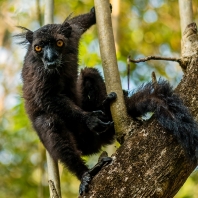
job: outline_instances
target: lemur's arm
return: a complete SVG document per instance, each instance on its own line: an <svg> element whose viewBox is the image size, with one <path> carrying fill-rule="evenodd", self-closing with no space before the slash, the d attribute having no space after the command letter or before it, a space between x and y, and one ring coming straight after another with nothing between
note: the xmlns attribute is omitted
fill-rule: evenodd
<svg viewBox="0 0 198 198"><path fill-rule="evenodd" d="M82 34L93 25L96 23L95 8L93 7L90 11L90 12L85 14L79 15L75 17L66 19L66 23L67 22L72 26L73 24L73 28L76 27L77 27L77 29L82 31L81 34ZM112 7L110 3L110 8L112 11Z"/></svg>
<svg viewBox="0 0 198 198"><path fill-rule="evenodd" d="M60 116L55 113L48 115L50 114L42 114L34 119L33 121L33 125L37 132L37 133L45 147L53 158L61 161L71 172L77 176L79 180L80 180L82 176L85 172L89 170L85 163L81 158L81 152L79 151L71 134L65 126L64 119L60 118Z"/></svg>
<svg viewBox="0 0 198 198"><path fill-rule="evenodd" d="M85 14L79 15L73 18L66 19L66 20L70 25L77 26L78 29L83 31L81 33L81 34L83 33L93 25L96 23L95 11L94 6L90 11L90 12Z"/></svg>
<svg viewBox="0 0 198 198"><path fill-rule="evenodd" d="M65 119L68 124L71 128L75 128L76 122L78 122L82 124L82 126L85 126L90 130L94 132L99 133L106 131L108 128L112 126L112 122L108 121L104 122L101 120L105 120L105 116L103 112L101 110L89 112L83 110L78 106L69 98L65 96L61 95L58 96L47 98L43 101L44 108L49 113L56 113L61 117Z"/></svg>

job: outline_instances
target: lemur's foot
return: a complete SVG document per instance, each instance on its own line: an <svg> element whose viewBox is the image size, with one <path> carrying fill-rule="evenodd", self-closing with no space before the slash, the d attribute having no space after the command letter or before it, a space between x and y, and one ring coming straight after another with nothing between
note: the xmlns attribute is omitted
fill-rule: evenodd
<svg viewBox="0 0 198 198"><path fill-rule="evenodd" d="M98 162L93 168L89 170L89 172L93 178L102 168L103 167L112 162L112 158L107 156L108 157L100 157Z"/></svg>
<svg viewBox="0 0 198 198"><path fill-rule="evenodd" d="M79 188L79 194L82 195L87 192L88 192L88 188L89 184L90 183L92 178L90 173L88 172L90 171L88 171L84 173L81 179L80 187Z"/></svg>
<svg viewBox="0 0 198 198"><path fill-rule="evenodd" d="M97 164L91 169L83 174L82 178L81 179L81 183L79 189L79 194L82 195L87 192L88 192L88 187L92 179L102 168L103 167L110 163L111 163L112 159L112 158L107 156L107 155L108 154L103 152L99 158L99 160ZM105 157L102 156L106 155L105 156Z"/></svg>

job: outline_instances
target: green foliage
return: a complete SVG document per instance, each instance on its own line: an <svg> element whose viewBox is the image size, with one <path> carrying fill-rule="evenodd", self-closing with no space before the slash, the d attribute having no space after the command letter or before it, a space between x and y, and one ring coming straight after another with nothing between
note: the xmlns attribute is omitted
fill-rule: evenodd
<svg viewBox="0 0 198 198"><path fill-rule="evenodd" d="M177 198L197 198L198 196L197 187L198 189L198 172L196 169L191 175L191 177L189 177L184 185L180 190L176 196L174 197Z"/></svg>
<svg viewBox="0 0 198 198"><path fill-rule="evenodd" d="M45 151L40 143L36 134L33 130L24 110L20 79L19 74L22 66L22 62L25 51L15 44L16 42L11 35L20 31L14 27L18 25L24 26L32 30L36 30L42 22L44 7L44 0L33 1L11 0L8 1L2 0L0 2L1 11L0 16L0 23L1 27L0 34L0 136L0 198L12 197L29 198L38 197L40 198L49 197L47 178L46 171L47 167L45 159ZM126 61L128 54L134 59L149 55L180 56L180 41L181 37L178 5L178 1L174 0L125 0L120 3L119 26L117 30L118 36L117 44L119 47L117 52L118 62L124 88L126 88ZM151 80L150 75L152 71L156 71L157 77L161 76L168 79L175 87L182 77L182 72L178 64L159 61L150 61L150 62L138 64L131 64L130 83L130 87L133 88L145 81ZM96 28L92 27L83 37L79 49L80 53L79 64L82 66L88 66L92 67L96 66L102 70ZM93 1L89 0L80 0L76 1L62 0L57 0L55 3L55 23L61 23L71 12L74 16L89 11L93 5ZM69 173L66 169L61 166L61 185L63 197L77 197L79 181ZM198 175L197 171L192 174L176 197L181 198L189 198L198 197L197 191ZM193 1L195 14L198 10L198 2ZM89 160L90 167L94 165L97 157L95 155L94 160ZM40 13L37 9L36 3L40 2ZM115 6L113 0L111 5ZM198 18L194 18L196 22Z"/></svg>
<svg viewBox="0 0 198 198"><path fill-rule="evenodd" d="M31 161L31 157L33 154L38 152L38 139L31 129L29 121L25 114L24 109L22 103L10 109L10 111L4 114L3 118L0 123L1 128L0 132L1 136L0 141L1 148L0 153L0 175L1 179L0 184L0 197L28 197L29 192L33 194L29 197L36 196L36 191L32 190L28 191L29 187L37 188L37 184L31 178L34 171L34 165Z"/></svg>

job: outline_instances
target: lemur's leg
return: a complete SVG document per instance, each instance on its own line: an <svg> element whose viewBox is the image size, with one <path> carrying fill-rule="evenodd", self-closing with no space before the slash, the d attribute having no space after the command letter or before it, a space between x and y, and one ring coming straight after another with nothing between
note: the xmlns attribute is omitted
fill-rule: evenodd
<svg viewBox="0 0 198 198"><path fill-rule="evenodd" d="M104 80L100 74L97 69L91 68L86 68L82 70L79 76L77 84L77 88L79 95L80 100L79 102L79 106L85 111L91 111L89 112L101 110L105 113L105 115L102 120L107 121L112 120L110 112L110 104L111 100L115 99L111 96L107 96L106 91ZM82 150L84 155L90 154L90 149L94 152L98 152L101 148L102 146L110 144L114 141L114 136L115 132L114 130L113 123L112 121L111 125L105 132L96 134L92 134L88 131L89 130L81 132L83 133L82 138L84 138L87 140L83 141L79 140L78 142L80 146L80 150ZM105 105L102 105L104 101ZM89 148L91 147L92 149Z"/></svg>

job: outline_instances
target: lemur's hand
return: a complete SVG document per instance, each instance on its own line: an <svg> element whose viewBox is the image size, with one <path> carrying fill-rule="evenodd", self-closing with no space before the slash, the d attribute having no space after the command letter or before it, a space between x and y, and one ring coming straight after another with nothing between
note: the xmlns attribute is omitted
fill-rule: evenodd
<svg viewBox="0 0 198 198"><path fill-rule="evenodd" d="M102 111L98 110L100 111L94 111L90 113L87 114L85 120L87 127L92 131L98 134L101 133L105 132L108 129L113 126L113 122L109 121L108 122L104 122L101 120L105 120L106 116L105 115Z"/></svg>
<svg viewBox="0 0 198 198"><path fill-rule="evenodd" d="M104 107L109 106L110 106L110 103L116 100L117 96L118 95L114 92L111 92L111 93L107 95L106 99L104 100L102 104Z"/></svg>

